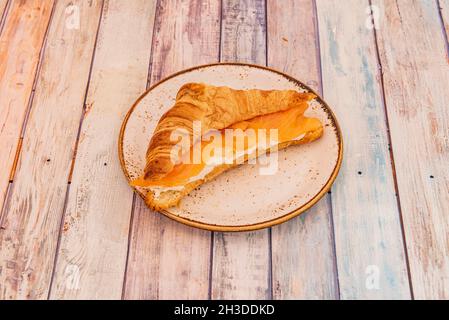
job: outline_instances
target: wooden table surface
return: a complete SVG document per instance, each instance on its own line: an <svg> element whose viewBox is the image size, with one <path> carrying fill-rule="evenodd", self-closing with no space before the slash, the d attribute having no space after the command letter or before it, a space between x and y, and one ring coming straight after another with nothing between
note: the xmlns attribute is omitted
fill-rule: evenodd
<svg viewBox="0 0 449 320"><path fill-rule="evenodd" d="M0 258L0 299L141 299L217 299L221 298L282 299L300 298L309 299L449 299L449 0L210 0L206 1L150 0L0 0ZM132 103L148 86L183 68L220 61L237 61L265 65L286 72L318 90L335 111L342 127L345 145L344 163L331 192L309 211L282 225L256 232L236 233L214 233L187 227L150 211L128 186L119 165L116 145L121 122Z"/></svg>

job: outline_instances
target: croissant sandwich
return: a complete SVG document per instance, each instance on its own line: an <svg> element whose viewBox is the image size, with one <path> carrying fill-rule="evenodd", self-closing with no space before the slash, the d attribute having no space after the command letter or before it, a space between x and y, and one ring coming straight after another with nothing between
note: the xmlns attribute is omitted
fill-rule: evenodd
<svg viewBox="0 0 449 320"><path fill-rule="evenodd" d="M150 142L146 155L146 165L143 175L132 181L131 185L145 188L148 192L146 198L147 205L156 210L162 210L177 205L182 198L197 187L221 174L225 171L246 161L256 161L259 155L270 155L276 150L293 145L311 142L321 137L323 133L323 126L318 119L305 117L304 112L315 97L314 93L302 93L292 90L235 90L228 87L219 87L198 83L187 83L178 92L174 106L161 117Z"/></svg>

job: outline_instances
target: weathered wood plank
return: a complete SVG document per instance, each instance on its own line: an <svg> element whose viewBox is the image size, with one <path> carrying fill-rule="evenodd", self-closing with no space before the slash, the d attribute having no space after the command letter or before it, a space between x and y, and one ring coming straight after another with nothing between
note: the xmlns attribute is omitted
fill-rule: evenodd
<svg viewBox="0 0 449 320"><path fill-rule="evenodd" d="M32 1L14 1L10 4L9 13L6 17L0 39L0 149L0 209L3 206L6 192L17 149L18 143L32 90L41 50L53 7L53 1L42 2L38 0ZM6 1L1 1L0 6L0 18L6 6Z"/></svg>
<svg viewBox="0 0 449 320"><path fill-rule="evenodd" d="M146 208L142 200L138 198L134 209L128 265L124 297L128 299L208 299L211 233L182 225ZM161 1L158 11L155 31L151 74L150 79L154 83L173 72L195 65L214 62L218 61L220 20L220 0L190 2L179 0Z"/></svg>
<svg viewBox="0 0 449 320"><path fill-rule="evenodd" d="M385 86L385 91L399 193L407 245L414 296L418 299L449 299L449 220L447 215L449 211L449 137L449 64L447 59L446 42L438 16L438 9L435 1L400 1L394 2L377 0L373 2L384 13L377 34Z"/></svg>
<svg viewBox="0 0 449 320"><path fill-rule="evenodd" d="M299 217L283 224L272 228L272 253L273 299L338 299L338 289L333 248L333 233L331 221L331 212L330 197L328 195L313 208ZM318 91L321 89L320 66L314 0L290 0L281 2L274 0L269 0L267 4L268 50L268 65L296 77Z"/></svg>
<svg viewBox="0 0 449 320"><path fill-rule="evenodd" d="M122 174L117 154L117 141L122 120L129 108L146 86L150 56L156 2L144 0L126 2L119 0L105 1L86 103L86 111L84 115L66 210L59 251L51 295L52 299L121 299L126 263L130 219L133 200L133 194ZM67 283L67 273L77 277L75 283Z"/></svg>
<svg viewBox="0 0 449 320"><path fill-rule="evenodd" d="M388 146L388 136L382 96L382 90L373 30L366 25L370 21L368 1L348 0L343 7L341 1L333 0L316 1L319 25L324 97L334 109L342 127L345 146L345 156L339 177L332 190L332 205L334 221L337 263L341 299L395 299L410 298L410 294L400 220L400 215L395 195L394 180Z"/></svg>
<svg viewBox="0 0 449 320"><path fill-rule="evenodd" d="M47 42L31 110L27 124L20 156L10 198L5 207L5 215L0 234L0 282L1 286L0 299L45 299L48 295L56 250L67 185L68 176L81 115L101 7L101 1L92 2L67 0L57 2L52 22L48 34ZM82 18L82 23L76 24L76 16L71 16L76 10ZM29 30L22 30L24 35L28 35ZM39 1L42 7L46 2ZM28 4L32 1L20 1ZM22 41L28 42L25 37ZM71 6L71 10L66 9Z"/></svg>
<svg viewBox="0 0 449 320"><path fill-rule="evenodd" d="M213 299L266 299L271 297L270 262L271 258L269 248L270 235L269 229L259 231L240 233L215 233L213 245L212 276L212 285L211 294ZM222 43L221 60L256 63L266 65L266 36L265 3L261 0L248 0L242 1L224 0L222 11Z"/></svg>

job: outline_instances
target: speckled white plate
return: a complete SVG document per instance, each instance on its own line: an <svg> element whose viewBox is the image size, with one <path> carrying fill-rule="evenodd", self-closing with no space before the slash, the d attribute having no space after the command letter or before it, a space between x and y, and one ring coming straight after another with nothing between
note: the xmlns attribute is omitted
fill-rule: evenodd
<svg viewBox="0 0 449 320"><path fill-rule="evenodd" d="M174 207L162 213L180 222L204 229L220 231L241 231L258 229L281 223L305 211L317 202L329 189L335 179L341 164L342 156L342 144L341 133L334 114L321 98L316 98L307 111L305 115L319 118L324 124L324 136L310 144L295 146L279 151L278 156L278 169L275 175L259 175L260 164L245 164L228 171L192 192L181 201L179 207ZM237 89L291 89L301 91L313 91L299 81L280 72L254 65L230 63L224 63L196 67L176 73L155 85L139 98L129 111L123 123L119 139L119 155L122 167L128 180L133 179L142 174L145 163L145 154L153 132L160 118L174 103L179 88L184 84L190 82L202 82L217 86L227 86ZM144 198L147 191L142 188L135 189ZM156 214L149 210L148 214Z"/></svg>

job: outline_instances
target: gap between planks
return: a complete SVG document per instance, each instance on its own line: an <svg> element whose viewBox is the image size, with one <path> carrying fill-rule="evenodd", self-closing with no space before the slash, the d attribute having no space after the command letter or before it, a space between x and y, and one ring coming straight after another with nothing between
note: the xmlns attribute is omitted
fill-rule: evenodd
<svg viewBox="0 0 449 320"><path fill-rule="evenodd" d="M268 299L271 300L273 299L273 258L272 231L272 227L269 227L268 230L268 295ZM268 0L264 0L265 20L265 66L268 67L269 55L269 42L268 35L269 31L268 22Z"/></svg>

